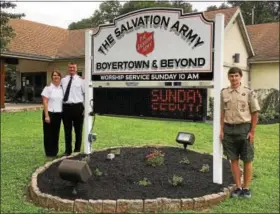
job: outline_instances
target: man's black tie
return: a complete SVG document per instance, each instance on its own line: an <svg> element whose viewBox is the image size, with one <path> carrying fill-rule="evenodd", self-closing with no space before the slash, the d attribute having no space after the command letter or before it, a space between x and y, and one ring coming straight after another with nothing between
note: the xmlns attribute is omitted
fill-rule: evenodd
<svg viewBox="0 0 280 214"><path fill-rule="evenodd" d="M69 96L70 90L70 89L72 82L73 76L70 76L70 81L68 83L65 94L63 100L65 103L67 101Z"/></svg>

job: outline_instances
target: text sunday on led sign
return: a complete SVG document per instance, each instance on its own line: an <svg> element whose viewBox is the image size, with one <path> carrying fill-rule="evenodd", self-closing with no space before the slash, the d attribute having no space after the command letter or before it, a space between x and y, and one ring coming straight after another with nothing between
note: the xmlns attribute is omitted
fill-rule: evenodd
<svg viewBox="0 0 280 214"><path fill-rule="evenodd" d="M144 15L146 16L142 16L131 19L124 24L123 24L119 27L115 28L114 32L115 36L117 39L121 39L125 34L130 33L141 28L145 28L149 26L151 27L158 28L156 27L164 28L166 31L170 25L169 31L171 32L173 31L177 36L181 35L181 39L185 40L187 43L188 41L191 46L192 44L194 49L201 45L205 43L204 42L199 35L193 32L195 31L185 24L181 25L179 20L178 19L175 23L171 24L170 23L170 17L162 16L158 15L152 16L154 15ZM113 35L111 34L110 33L102 44L98 49L98 53L99 52L105 55L109 50L109 49L113 47L116 42Z"/></svg>

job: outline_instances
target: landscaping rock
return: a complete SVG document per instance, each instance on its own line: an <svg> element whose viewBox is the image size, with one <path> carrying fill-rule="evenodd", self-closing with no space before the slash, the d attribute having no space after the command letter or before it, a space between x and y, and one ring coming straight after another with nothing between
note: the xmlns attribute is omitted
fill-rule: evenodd
<svg viewBox="0 0 280 214"><path fill-rule="evenodd" d="M103 201L101 200L89 200L88 208L88 212L91 213L102 213L103 203Z"/></svg>

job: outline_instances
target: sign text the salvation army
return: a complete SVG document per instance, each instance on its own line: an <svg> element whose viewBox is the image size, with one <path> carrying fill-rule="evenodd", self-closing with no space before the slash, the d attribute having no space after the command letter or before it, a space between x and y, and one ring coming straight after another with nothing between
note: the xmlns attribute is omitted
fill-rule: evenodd
<svg viewBox="0 0 280 214"><path fill-rule="evenodd" d="M203 45L205 43L200 36L196 33L194 29L183 23L178 20L172 23L170 17L157 15L145 15L130 19L120 26L115 28L113 34L110 33L102 43L98 49L98 53L99 52L105 55L116 43L120 39L124 37L125 35L130 33L141 28L162 28L173 33L178 36L187 43L193 48Z"/></svg>

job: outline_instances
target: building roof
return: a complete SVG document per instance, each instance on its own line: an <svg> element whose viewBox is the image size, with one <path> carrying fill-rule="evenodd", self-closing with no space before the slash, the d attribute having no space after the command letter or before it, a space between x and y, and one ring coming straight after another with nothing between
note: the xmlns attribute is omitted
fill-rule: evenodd
<svg viewBox="0 0 280 214"><path fill-rule="evenodd" d="M280 30L279 22L274 22L276 23L270 23L251 25L247 26L247 30L251 40L256 56L250 59L250 61L254 61L279 60L279 28Z"/></svg>
<svg viewBox="0 0 280 214"><path fill-rule="evenodd" d="M69 33L67 37L60 45L55 57L58 58L76 58L83 57L85 54L85 29L80 29L82 30L70 30L68 31Z"/></svg>
<svg viewBox="0 0 280 214"><path fill-rule="evenodd" d="M56 55L61 45L69 35L69 31L65 29L44 24L26 20L22 19L11 19L9 22L10 26L15 30L16 36L14 39L13 38L8 46L9 52L15 55L21 55L23 54L27 56L35 56L45 58L54 58Z"/></svg>
<svg viewBox="0 0 280 214"><path fill-rule="evenodd" d="M213 20L215 19L215 15L221 13L223 13L225 16L225 22L224 20L225 28L233 16L237 11L240 8L238 7L231 7L233 8L219 9L211 11L205 11L204 14L207 19Z"/></svg>
<svg viewBox="0 0 280 214"><path fill-rule="evenodd" d="M245 45L249 55L249 57L251 57L255 55L250 39L249 35L248 35L244 21L242 15L240 8L238 6L236 7L229 8L223 9L219 9L211 11L208 11L204 12L205 17L211 20L214 20L216 15L220 13L224 14L224 22L225 32L227 28L229 29L231 28L227 26L231 26L230 22L231 23L233 24L236 21L238 24L240 28L241 34L243 38Z"/></svg>
<svg viewBox="0 0 280 214"><path fill-rule="evenodd" d="M65 59L74 58L80 58L84 57L85 53L84 47L85 39L85 29L77 30L69 30L57 27L47 25L22 19L12 19L9 23L15 31L16 36L11 42L8 47L8 51L3 54L7 56L32 58L31 57L43 60ZM204 12L205 17L210 20L214 19L216 14L221 13L225 14L225 27L229 24L233 17L238 17L239 20L242 19L242 15L240 13L240 7L234 7L232 8L222 9L211 11ZM251 51L253 57L253 52L250 48L250 40L246 34L246 29L244 26L245 32L243 36L246 42L247 40L246 46L250 52ZM278 45L279 48L279 42Z"/></svg>

